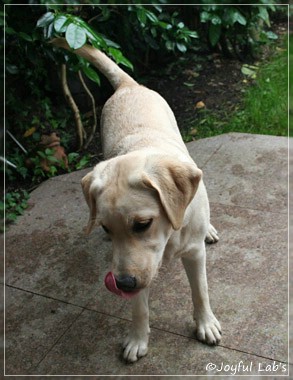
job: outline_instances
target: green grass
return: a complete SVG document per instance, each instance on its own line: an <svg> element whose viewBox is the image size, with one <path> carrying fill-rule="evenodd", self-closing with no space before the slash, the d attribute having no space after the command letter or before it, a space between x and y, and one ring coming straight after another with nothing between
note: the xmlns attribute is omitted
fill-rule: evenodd
<svg viewBox="0 0 293 380"><path fill-rule="evenodd" d="M233 112L229 114L217 114L208 110L201 111L199 123L192 128L196 128L195 138L200 138L209 137L224 133L235 132L258 134L265 134L281 136L288 136L288 58L287 45L282 48L279 48L267 63L261 64L256 72L256 78L251 85L247 87L239 110ZM184 136L186 141L190 141L193 138L188 134ZM248 85L243 84L243 88Z"/></svg>
<svg viewBox="0 0 293 380"><path fill-rule="evenodd" d="M289 121L290 127L289 131L290 137L293 137L293 94L293 70L290 70L289 77L289 91L291 96L290 97L289 101L290 117ZM292 68L293 60L293 40L291 37L290 39L290 53L289 55L290 65Z"/></svg>

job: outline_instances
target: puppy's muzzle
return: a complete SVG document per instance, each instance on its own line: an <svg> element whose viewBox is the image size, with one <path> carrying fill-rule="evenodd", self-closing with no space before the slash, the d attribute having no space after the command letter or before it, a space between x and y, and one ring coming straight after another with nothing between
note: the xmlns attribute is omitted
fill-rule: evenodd
<svg viewBox="0 0 293 380"><path fill-rule="evenodd" d="M116 278L112 272L109 272L106 276L104 282L105 280L105 285L108 290L113 293L126 299L131 299L139 293L141 289L137 288L137 285L135 277L131 276L120 276ZM119 287L118 289L118 285L119 283Z"/></svg>
<svg viewBox="0 0 293 380"><path fill-rule="evenodd" d="M115 277L116 285L118 289L128 292L136 289L137 283L136 278L133 276L125 275L123 276Z"/></svg>

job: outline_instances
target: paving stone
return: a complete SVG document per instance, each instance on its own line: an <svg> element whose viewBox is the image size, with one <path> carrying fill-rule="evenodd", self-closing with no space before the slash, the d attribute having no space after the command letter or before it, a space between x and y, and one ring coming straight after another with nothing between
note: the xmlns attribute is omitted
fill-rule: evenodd
<svg viewBox="0 0 293 380"><path fill-rule="evenodd" d="M50 299L42 297L16 289L6 287L5 293L6 297L5 342L5 375L24 375L31 374L32 370L58 340L66 331L79 315L82 311L82 309Z"/></svg>
<svg viewBox="0 0 293 380"><path fill-rule="evenodd" d="M226 374L233 375L233 366L244 365L249 367L248 374L260 374L259 368L270 370L270 374L288 374L286 365L263 358L258 358L254 356L220 347L208 347L194 340L154 329L151 334L149 354L134 364L125 364L121 357L121 347L120 343L129 327L129 322L110 317L103 316L98 313L85 311L70 329L54 347L42 362L32 373L40 375L44 374L57 375L140 375L190 375L195 374L199 375ZM215 368L210 364L210 371L208 367L209 363L213 363ZM275 364L275 372L272 371Z"/></svg>
<svg viewBox="0 0 293 380"><path fill-rule="evenodd" d="M152 332L150 354L135 365L126 366L120 359L119 339L130 322L129 302L108 293L103 283L111 261L111 244L101 229L97 229L88 237L83 234L88 218L88 210L81 191L80 180L90 169L83 170L46 181L31 194L30 207L6 233L6 283L19 289L10 289L6 296L8 315L14 326L7 335L10 360L8 364L10 370L20 373L27 371L31 374L72 374L81 376L85 374L145 375L164 374L207 374L205 367L209 360L219 368L220 364L251 363L255 371L260 360L273 365L274 361L287 361L287 310L288 268L287 253L288 248L287 229L287 139L278 137L230 134L189 143L188 147L198 166L202 168L211 203L212 221L220 233L221 242L207 248L208 277L212 307L223 327L223 346L213 349L205 346L194 340L194 328L189 287L180 260L163 268L152 289L150 303ZM87 308L63 337L64 332L73 321L80 307ZM60 314L47 315L51 303L59 306ZM36 326L36 335L20 335L34 326ZM224 374L214 370L209 375ZM38 293L33 295L20 289Z"/></svg>
<svg viewBox="0 0 293 380"><path fill-rule="evenodd" d="M38 231L42 231L70 229L76 233L79 233L83 231L88 219L88 208L84 200L80 184L71 182L50 180L44 182L35 190L30 194L29 205L23 216L19 217L16 223L10 227L6 235L6 242L9 242L11 238L18 234L33 234Z"/></svg>
<svg viewBox="0 0 293 380"><path fill-rule="evenodd" d="M81 180L86 174L92 170L92 168L85 168L87 169L78 170L68 174L65 174L54 177L51 178L50 181L64 182L75 183L79 185L81 184Z"/></svg>
<svg viewBox="0 0 293 380"><path fill-rule="evenodd" d="M209 198L211 202L229 205L235 205L253 209L287 213L288 205L287 201L288 195L287 178L288 180L288 138L274 138L273 140L271 136L259 136L240 134L229 134L231 140L226 140L203 168L204 178L208 192Z"/></svg>
<svg viewBox="0 0 293 380"><path fill-rule="evenodd" d="M191 142L187 144L188 151L195 162L200 169L204 169L209 160L213 160L213 157L220 148L224 145L228 144L234 134L224 134L217 136L213 137Z"/></svg>
<svg viewBox="0 0 293 380"><path fill-rule="evenodd" d="M29 234L15 234L9 238L6 243L6 283L13 286L83 306L85 306L92 293L96 293L98 288L96 283L102 282L105 270L109 265L111 258L111 253L108 248L109 243L103 241L101 230L87 238L82 231L62 225L60 228L56 228L52 230L37 230Z"/></svg>

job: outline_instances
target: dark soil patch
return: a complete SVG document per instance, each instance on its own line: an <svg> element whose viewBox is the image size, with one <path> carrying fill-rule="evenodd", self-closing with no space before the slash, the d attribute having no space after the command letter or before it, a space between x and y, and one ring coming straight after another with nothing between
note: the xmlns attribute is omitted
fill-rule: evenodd
<svg viewBox="0 0 293 380"><path fill-rule="evenodd" d="M231 112L241 99L242 80L244 79L241 70L242 63L238 61L225 59L219 55L215 54L207 57L201 57L203 64L198 64L198 57L194 55L190 55L175 71L181 73L175 77L170 78L162 77L149 77L148 82L148 86L161 94L167 101L171 107L174 113L181 131L185 132L190 128L191 124L195 124L198 117L198 112L201 106L214 112L219 112L225 110L225 112Z"/></svg>

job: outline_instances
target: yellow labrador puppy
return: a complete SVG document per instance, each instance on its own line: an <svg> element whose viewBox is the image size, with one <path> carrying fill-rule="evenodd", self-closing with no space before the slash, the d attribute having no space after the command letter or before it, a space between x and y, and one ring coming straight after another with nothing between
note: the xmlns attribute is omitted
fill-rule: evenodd
<svg viewBox="0 0 293 380"><path fill-rule="evenodd" d="M105 284L110 291L132 301L133 325L123 345L125 360L132 362L145 355L148 349L149 323L148 294L150 285L157 274L163 259L181 258L191 286L197 339L211 345L218 344L221 338L221 327L210 307L206 274L205 241L214 242L218 240L217 232L210 223L208 196L202 179L202 173L190 156L180 135L174 115L167 103L158 93L140 85L103 53L88 44L73 52L93 63L108 79L116 91L104 106L101 120L103 149L106 161L100 163L82 179L82 187L90 212L87 233L91 231L95 225L102 226L113 242L113 257L111 271L106 275ZM57 46L69 49L65 39L56 39L52 41Z"/></svg>

